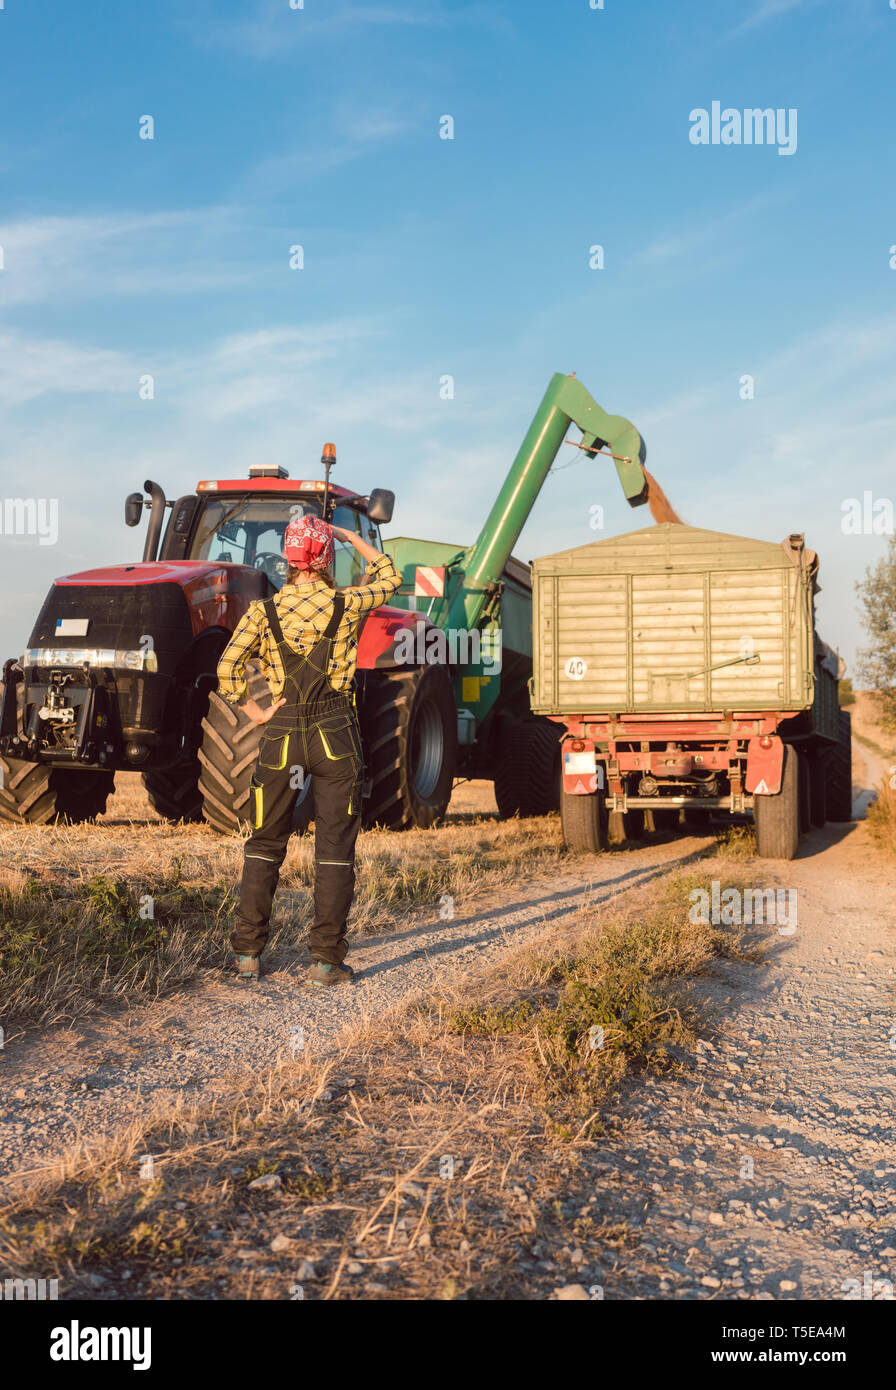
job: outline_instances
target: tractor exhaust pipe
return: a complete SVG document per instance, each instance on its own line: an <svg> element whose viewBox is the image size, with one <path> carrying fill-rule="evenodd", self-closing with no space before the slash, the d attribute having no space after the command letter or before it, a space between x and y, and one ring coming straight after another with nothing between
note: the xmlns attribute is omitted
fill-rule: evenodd
<svg viewBox="0 0 896 1390"><path fill-rule="evenodd" d="M151 497L150 517L143 556L143 562L154 561L157 557L165 510L167 505L164 491L160 486L151 480L146 480L144 484L144 489Z"/></svg>

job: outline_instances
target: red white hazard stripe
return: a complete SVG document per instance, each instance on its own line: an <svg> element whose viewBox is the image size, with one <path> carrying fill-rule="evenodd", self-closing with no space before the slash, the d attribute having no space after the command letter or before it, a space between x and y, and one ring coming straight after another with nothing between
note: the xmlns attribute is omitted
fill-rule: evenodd
<svg viewBox="0 0 896 1390"><path fill-rule="evenodd" d="M444 596L445 578L445 567L429 567L417 565L415 572L415 596L440 597Z"/></svg>

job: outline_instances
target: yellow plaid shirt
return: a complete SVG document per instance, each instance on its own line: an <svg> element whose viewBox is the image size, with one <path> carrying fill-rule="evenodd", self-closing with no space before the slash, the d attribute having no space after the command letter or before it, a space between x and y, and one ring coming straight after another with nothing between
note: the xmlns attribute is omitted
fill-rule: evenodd
<svg viewBox="0 0 896 1390"><path fill-rule="evenodd" d="M257 658L275 700L281 695L285 684L285 672L263 609L263 600L252 603L238 624L217 666L219 693L227 702L238 703L247 695L245 668L250 659ZM390 556L383 554L370 564L365 575L365 585L341 590L345 603L345 612L337 630L327 674L331 687L339 692L348 690L355 672L357 660L357 628L361 617L386 602L400 585L401 577ZM320 578L307 583L284 585L273 599L286 644L300 654L307 654L322 636L331 618L334 591Z"/></svg>

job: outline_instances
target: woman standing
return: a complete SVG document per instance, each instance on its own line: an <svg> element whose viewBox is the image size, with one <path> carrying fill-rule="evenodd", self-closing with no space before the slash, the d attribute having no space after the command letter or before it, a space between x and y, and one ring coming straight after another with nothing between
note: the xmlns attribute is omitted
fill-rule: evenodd
<svg viewBox="0 0 896 1390"><path fill-rule="evenodd" d="M273 899L292 828L293 809L306 776L314 777L315 825L314 919L309 941L312 963L306 982L318 988L350 982L354 974L343 963L347 951L346 922L354 894L354 856L361 811L362 750L353 694L360 617L384 603L402 582L391 558L352 532L307 515L289 524L284 537L284 556L289 566L285 584L273 598L252 603L237 627L217 667L220 694L231 703L239 703L252 722L264 727L251 786L251 835L245 846L240 898L231 939L240 980L258 980L261 954L267 941ZM332 576L335 538L353 545L369 563L364 586L337 591ZM267 711L246 696L245 666L256 655L275 699Z"/></svg>

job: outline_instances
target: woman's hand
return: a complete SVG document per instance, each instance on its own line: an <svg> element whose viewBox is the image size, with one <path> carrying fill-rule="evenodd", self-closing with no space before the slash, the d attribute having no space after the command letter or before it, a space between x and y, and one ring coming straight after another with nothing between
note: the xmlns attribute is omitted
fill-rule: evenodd
<svg viewBox="0 0 896 1390"><path fill-rule="evenodd" d="M254 699L247 699L241 707L244 712L254 725L259 726L269 721L277 710L286 703L285 696L266 709L262 709Z"/></svg>
<svg viewBox="0 0 896 1390"><path fill-rule="evenodd" d="M355 532L341 527L331 526L335 538L353 546L369 564L379 559L383 553Z"/></svg>

